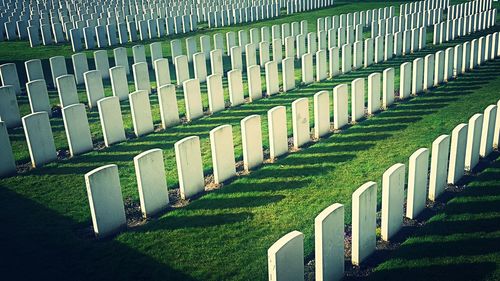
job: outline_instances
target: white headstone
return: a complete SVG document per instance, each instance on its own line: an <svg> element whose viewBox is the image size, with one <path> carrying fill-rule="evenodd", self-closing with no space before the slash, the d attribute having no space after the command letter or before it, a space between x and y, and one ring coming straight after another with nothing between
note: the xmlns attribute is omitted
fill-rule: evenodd
<svg viewBox="0 0 500 281"><path fill-rule="evenodd" d="M115 96L101 99L97 103L99 114L102 131L105 144L108 147L113 144L121 142L126 140L119 98Z"/></svg>
<svg viewBox="0 0 500 281"><path fill-rule="evenodd" d="M359 120L364 117L365 109L365 82L364 78L358 78L353 80L351 84L351 120L354 124Z"/></svg>
<svg viewBox="0 0 500 281"><path fill-rule="evenodd" d="M465 156L467 138L467 134L468 124L462 123L455 127L452 132L451 140L450 153L448 175L447 184L455 184L461 179L464 174Z"/></svg>
<svg viewBox="0 0 500 281"><path fill-rule="evenodd" d="M126 227L126 218L118 171L118 167L115 165L106 165L91 171L85 175L85 179L92 219L95 235L100 238L111 235Z"/></svg>
<svg viewBox="0 0 500 281"><path fill-rule="evenodd" d="M191 79L184 81L183 86L184 97L186 109L186 117L189 122L195 119L201 118L203 115L203 108L199 81L196 79Z"/></svg>
<svg viewBox="0 0 500 281"><path fill-rule="evenodd" d="M283 92L287 92L294 89L295 87L295 77L294 58L292 57L286 57L282 62L282 66L283 86ZM325 73L326 75L326 70Z"/></svg>
<svg viewBox="0 0 500 281"><path fill-rule="evenodd" d="M155 72L156 84L156 88L158 89L163 86L171 83L170 75L169 60L165 58L161 58L156 60L153 63Z"/></svg>
<svg viewBox="0 0 500 281"><path fill-rule="evenodd" d="M187 56L183 55L181 55L174 58L175 64L176 75L176 79L177 85L183 85L183 83L189 79L189 73L188 60Z"/></svg>
<svg viewBox="0 0 500 281"><path fill-rule="evenodd" d="M483 122L483 114L474 114L469 120L468 125L467 142L465 162L465 170L470 171L476 166L479 161L479 157L481 137Z"/></svg>
<svg viewBox="0 0 500 281"><path fill-rule="evenodd" d="M104 79L108 79L109 77L109 61L107 51L104 50L94 51L94 57L96 70L98 70L101 72L103 80Z"/></svg>
<svg viewBox="0 0 500 281"><path fill-rule="evenodd" d="M45 112L37 112L24 116L22 119L23 126L30 155L33 168L34 167L38 167L57 159L56 149L55 146L51 127L48 114Z"/></svg>
<svg viewBox="0 0 500 281"><path fill-rule="evenodd" d="M376 220L377 198L377 184L374 182L367 182L357 189L352 195L352 249L351 260L354 265L359 265L371 254L375 251L376 243Z"/></svg>
<svg viewBox="0 0 500 281"><path fill-rule="evenodd" d="M149 78L149 72L148 67L146 62L140 62L138 63L134 63L132 66L133 73L134 79L135 90L138 91L146 91L149 95L151 92L151 86Z"/></svg>
<svg viewBox="0 0 500 281"><path fill-rule="evenodd" d="M199 136L191 136L174 143L179 182L181 198L186 199L204 191L204 179L201 154Z"/></svg>
<svg viewBox="0 0 500 281"><path fill-rule="evenodd" d="M6 124L2 121L0 121L0 155L3 155L0 158L0 177L4 177L16 173L16 166L12 149L11 142L10 142Z"/></svg>
<svg viewBox="0 0 500 281"><path fill-rule="evenodd" d="M382 95L382 105L384 109L386 109L393 104L394 100L394 80L395 72L394 68L388 68L383 71L383 82L382 88L383 86Z"/></svg>
<svg viewBox="0 0 500 281"><path fill-rule="evenodd" d="M313 58L313 54L309 53L307 53L303 55L302 56L301 62L302 64L301 68L302 72L302 82L307 85L314 82Z"/></svg>
<svg viewBox="0 0 500 281"><path fill-rule="evenodd" d="M283 106L277 106L268 111L268 125L269 139L270 159L274 159L288 152L288 135L287 131L286 108Z"/></svg>
<svg viewBox="0 0 500 281"><path fill-rule="evenodd" d="M310 141L310 128L309 111L308 98L301 98L296 100L292 104L292 116L293 138L294 148L297 149Z"/></svg>
<svg viewBox="0 0 500 281"><path fill-rule="evenodd" d="M176 85L168 84L158 88L158 99L159 103L162 126L165 129L169 127L174 126L180 123L178 107L175 86Z"/></svg>
<svg viewBox="0 0 500 281"><path fill-rule="evenodd" d="M334 110L333 108L334 116L334 129L338 130L348 124L348 89L347 84L340 84L333 89L334 105Z"/></svg>
<svg viewBox="0 0 500 281"><path fill-rule="evenodd" d="M407 201L406 216L411 219L415 219L425 207L426 203L427 190L428 178L429 156L429 150L426 148L421 148L410 156L409 160L408 183Z"/></svg>
<svg viewBox="0 0 500 281"><path fill-rule="evenodd" d="M129 95L130 109L132 117L134 132L137 137L145 135L151 133L154 129L151 111L149 96L147 91L135 91Z"/></svg>
<svg viewBox="0 0 500 281"><path fill-rule="evenodd" d="M77 90L74 77L73 75L63 75L56 78L56 83L58 91L59 99L61 107L65 107L74 104L78 104L79 102Z"/></svg>
<svg viewBox="0 0 500 281"><path fill-rule="evenodd" d="M71 156L73 156L87 152L92 150L93 146L90 129L87 117L85 106L82 104L73 104L62 108L62 112L65 130Z"/></svg>
<svg viewBox="0 0 500 281"><path fill-rule="evenodd" d="M239 69L235 69L233 70L232 70L227 73L228 77L228 81L229 95L232 108L233 107L243 104L245 102L242 75L242 71Z"/></svg>
<svg viewBox="0 0 500 281"><path fill-rule="evenodd" d="M8 63L0 65L0 75L1 81L3 86L8 86L8 85L12 86L16 94L21 94L21 89L16 65L13 63Z"/></svg>
<svg viewBox="0 0 500 281"><path fill-rule="evenodd" d="M382 182L382 207L381 230L381 237L383 241L388 241L402 228L403 220L403 214L405 178L405 165L400 163L399 163L392 166L384 172Z"/></svg>
<svg viewBox="0 0 500 281"><path fill-rule="evenodd" d="M40 80L33 80L27 83L26 84L26 89L30 104L30 108L32 113L43 111L48 113L50 118L52 116L52 112L46 84L44 79Z"/></svg>
<svg viewBox="0 0 500 281"><path fill-rule="evenodd" d="M220 184L236 175L234 149L232 129L232 125L222 125L210 131L210 137L211 151L214 175L214 180L215 184Z"/></svg>
<svg viewBox="0 0 500 281"><path fill-rule="evenodd" d="M268 96L271 96L278 93L279 91L279 85L278 68L278 64L274 61L270 61L265 64L266 82L266 91Z"/></svg>
<svg viewBox="0 0 500 281"><path fill-rule="evenodd" d="M493 104L487 107L484 112L484 115L481 136L480 150L479 152L481 157L487 157L493 150L494 133L496 124L497 114L497 106Z"/></svg>
<svg viewBox="0 0 500 281"><path fill-rule="evenodd" d="M382 77L381 73L373 73L368 76L368 114L373 114L379 111L381 106L381 81Z"/></svg>
<svg viewBox="0 0 500 281"><path fill-rule="evenodd" d="M399 95L400 99L405 99L409 97L410 97L411 91L412 73L411 75L412 69L412 63L410 62L406 62L400 65L400 86Z"/></svg>
<svg viewBox="0 0 500 281"><path fill-rule="evenodd" d="M97 101L105 97L101 73L96 70L91 70L93 71L88 71L84 73L84 78L86 91L88 100L88 104L89 108L95 108L97 105Z"/></svg>
<svg viewBox="0 0 500 281"><path fill-rule="evenodd" d="M335 280L341 280L344 275L344 206L338 203L336 203L323 210L315 219L315 272L316 280L320 281Z"/></svg>
<svg viewBox="0 0 500 281"><path fill-rule="evenodd" d="M17 127L21 125L21 118L14 87L11 84L6 86L0 86L0 120L4 122L8 129Z"/></svg>
<svg viewBox="0 0 500 281"><path fill-rule="evenodd" d="M292 231L281 238L272 245L268 250L268 270L269 280L278 281L304 281L304 250L303 245L304 235L300 232L296 231Z"/></svg>
<svg viewBox="0 0 500 281"><path fill-rule="evenodd" d="M261 75L260 66L256 65L247 68L248 86L249 95L249 99L251 102L262 98L262 86Z"/></svg>
<svg viewBox="0 0 500 281"><path fill-rule="evenodd" d="M447 135L442 135L434 141L432 145L431 166L429 184L429 194L428 196L430 200L434 201L444 192L444 188L447 183L448 161L450 145L450 137Z"/></svg>
<svg viewBox="0 0 500 281"><path fill-rule="evenodd" d="M65 58L62 56L57 56L49 58L52 77L52 84L56 89L57 87L56 81L59 76L67 74L67 70Z"/></svg>
<svg viewBox="0 0 500 281"><path fill-rule="evenodd" d="M134 157L134 162L140 201L141 211L144 217L149 217L158 213L165 209L169 203L169 199L166 179L164 162L163 157L163 153L161 149L151 149L140 154Z"/></svg>
<svg viewBox="0 0 500 281"><path fill-rule="evenodd" d="M261 123L261 119L259 115L252 115L245 118L240 122L241 126L241 131L243 154L244 169L248 171L256 167L260 166L263 162L262 134Z"/></svg>

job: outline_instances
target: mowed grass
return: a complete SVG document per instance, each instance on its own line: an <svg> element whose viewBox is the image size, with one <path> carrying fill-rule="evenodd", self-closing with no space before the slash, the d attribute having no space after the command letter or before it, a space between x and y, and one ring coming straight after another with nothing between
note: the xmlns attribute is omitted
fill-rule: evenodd
<svg viewBox="0 0 500 281"><path fill-rule="evenodd" d="M443 210L434 217L405 242L392 254L391 258L377 267L369 280L500 280L500 160L498 151L493 157L497 157L489 166L477 176L471 178L472 182L467 185L467 189L448 202Z"/></svg>
<svg viewBox="0 0 500 281"><path fill-rule="evenodd" d="M119 164L123 195L134 202L138 202L132 158L143 151L152 148L164 148L169 188L176 188L176 176L172 145L184 136L199 135L203 141L203 156L207 174L210 173L211 160L208 145L208 130L222 124L233 124L237 158L241 159L241 144L238 124L241 119L252 114L265 115L266 111L276 105L290 105L297 97L310 97L319 90L330 90L336 85L390 67L398 68L401 63L437 50L431 48L425 51L343 76L331 81L315 84L303 89L223 112L185 126L180 126L104 150L94 152L0 181L3 227L1 231L4 253L13 253L2 266L8 275L15 267L28 266L28 270L17 273L27 277L77 279L113 279L242 280L261 280L266 278L266 249L283 234L295 229L306 233L306 253L311 254L313 246L313 219L322 209L335 202L347 203L347 215L352 191L367 180L379 180L384 170L397 162L404 162L413 151L422 146L428 147L440 133L449 133L453 127L498 99L499 78L490 76L500 70L500 62L487 63L484 67L430 93L406 102L350 128L340 134L335 134L297 153L293 153L274 164L264 167L192 202L189 206L171 211L145 225L130 230L112 239L98 242L89 239L90 217L82 174L105 164L114 163ZM266 124L263 118L264 139L267 139Z"/></svg>

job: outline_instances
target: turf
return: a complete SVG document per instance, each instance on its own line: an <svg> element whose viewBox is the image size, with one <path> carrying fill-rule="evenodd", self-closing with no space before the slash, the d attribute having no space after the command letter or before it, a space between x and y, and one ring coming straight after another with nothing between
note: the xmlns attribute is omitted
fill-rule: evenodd
<svg viewBox="0 0 500 281"><path fill-rule="evenodd" d="M222 112L187 125L179 126L100 151L96 151L0 181L2 216L1 242L3 253L12 253L0 267L8 275L21 266L27 270L15 271L21 277L72 279L96 279L245 280L262 280L266 278L266 249L281 236L294 229L306 233L306 253L310 255L313 249L313 219L322 209L335 202L345 203L349 214L351 192L367 180L380 181L382 173L394 163L404 162L411 153L420 147L430 147L431 142L442 133L448 133L458 124L497 100L500 78L490 76L500 70L500 61L488 63L481 68L427 94L411 99L338 134L334 134L307 148L284 157L274 164L268 164L257 170L195 200L186 207L173 210L141 226L129 230L112 239L97 242L89 239L90 215L84 187L83 174L94 168L111 163L118 163L124 196L134 202L138 201L132 158L143 151L152 148L164 149L169 188L177 188L172 144L185 136L200 135L203 144L202 148L206 174L211 172L208 138L209 130L221 124L233 124L237 158L241 159L241 143L238 124L241 119L252 114L265 115L266 111L276 105L288 105L298 97L308 97L312 106L311 96L319 90L331 90L334 86L391 67L399 68L401 63L438 50L432 47L425 51L351 73L330 81L319 83L285 94ZM355 10L364 10L369 8L358 4ZM319 15L329 9L309 14ZM455 45L447 43L438 49ZM331 9L337 14L345 11ZM263 138L267 139L266 125ZM23 60L23 54L16 59Z"/></svg>
<svg viewBox="0 0 500 281"><path fill-rule="evenodd" d="M392 254L390 259L379 265L369 279L376 280L500 280L500 184L500 161L498 152L484 162L489 162L487 168L478 175L469 178L470 182L466 190L448 202L444 209L431 219L425 226L420 229Z"/></svg>

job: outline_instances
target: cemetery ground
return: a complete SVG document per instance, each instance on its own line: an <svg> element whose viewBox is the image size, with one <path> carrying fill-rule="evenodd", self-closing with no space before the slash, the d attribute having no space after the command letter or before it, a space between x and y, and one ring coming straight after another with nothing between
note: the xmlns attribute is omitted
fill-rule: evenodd
<svg viewBox="0 0 500 281"><path fill-rule="evenodd" d="M368 180L380 181L382 173L394 163L405 163L412 152L421 147L429 147L437 136L450 133L454 127L499 99L500 60L489 62L449 83L396 105L385 111L279 159L189 202L176 201L169 211L146 222L138 218L138 197L132 157L148 149L160 148L164 151L167 181L172 196L176 196L178 187L173 144L184 137L196 135L201 139L205 175L211 175L211 161L208 137L209 130L223 124L232 124L237 161L242 160L239 120L254 113L262 116L264 149L269 148L265 112L278 104L287 106L289 135L291 131L290 104L299 97L307 97L311 105L314 93L323 90L332 91L334 86L392 67L396 68L396 86L400 64L485 34L481 32L435 47L429 44L424 50L312 85L223 111L208 117L106 148L68 159L63 157L57 162L0 181L0 201L2 212L1 245L8 258L3 262L1 271L27 278L77 279L246 280L265 280L267 275L266 249L285 233L297 229L305 234L305 250L308 261L313 258L313 218L327 206L337 201L346 205L346 224L350 224L350 202L352 191ZM484 274L481 278L497 279L500 274L499 239L499 159L472 180L467 189L450 201L448 205L390 255L390 260L381 263L370 277L382 280L402 275L419 280L423 273L440 274L453 280L469 277L472 272ZM101 241L93 239L88 204L83 175L93 169L111 163L118 164L123 195L126 199L128 218L137 218L129 223L129 229L115 237ZM0 63L16 61L20 74L24 71L23 62L28 59L72 54L69 46L27 48L24 42L5 42L0 45ZM389 3L365 2L361 4L339 4L333 8L290 16L245 26L247 28L305 19L309 20L310 30L315 30L315 17L380 7ZM22 130L9 131L18 165L29 160ZM67 150L62 118L51 118L57 149ZM98 115L95 110L88 114L94 140L102 140ZM129 106L122 105L127 135L133 134ZM158 103L153 93L151 99L155 124L159 124ZM29 112L27 96L18 97L23 115ZM207 34L242 29L237 27L199 33ZM51 103L57 103L57 92L51 92ZM169 57L168 43L164 43L164 55ZM80 88L80 100L85 100L84 90ZM111 95L110 87L106 84L106 95ZM178 100L182 101L182 93L178 90ZM389 2L397 7L400 2Z"/></svg>

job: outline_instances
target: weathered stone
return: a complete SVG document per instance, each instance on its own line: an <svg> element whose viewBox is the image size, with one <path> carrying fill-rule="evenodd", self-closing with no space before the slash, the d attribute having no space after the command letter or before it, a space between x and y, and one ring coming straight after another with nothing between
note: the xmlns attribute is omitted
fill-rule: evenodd
<svg viewBox="0 0 500 281"><path fill-rule="evenodd" d="M313 56L311 53L307 53L302 56L302 64L301 68L302 72L302 81L305 85L310 84L314 82L313 63Z"/></svg>
<svg viewBox="0 0 500 281"><path fill-rule="evenodd" d="M465 156L466 147L467 139L467 133L468 125L464 123L455 127L452 132L450 151L449 166L448 173L448 177L447 184L455 184L461 179L464 174Z"/></svg>
<svg viewBox="0 0 500 281"><path fill-rule="evenodd" d="M23 126L30 155L33 168L34 167L39 167L47 163L57 159L56 151L52 132L48 114L45 112L37 112L24 116L22 119Z"/></svg>
<svg viewBox="0 0 500 281"><path fill-rule="evenodd" d="M126 218L118 171L118 167L114 164L100 167L91 171L85 175L85 180L93 224L94 233L99 239L113 234L126 227Z"/></svg>
<svg viewBox="0 0 500 281"><path fill-rule="evenodd" d="M151 86L149 78L149 72L148 67L146 62L140 62L138 63L134 63L132 66L133 73L134 79L135 90L138 91L146 91L149 95L151 92Z"/></svg>
<svg viewBox="0 0 500 281"><path fill-rule="evenodd" d="M34 60L29 60L25 62L25 66L27 78L28 78L28 82L36 80L43 80L45 79L43 70L41 62L41 60L37 59L32 59Z"/></svg>
<svg viewBox="0 0 500 281"><path fill-rule="evenodd" d="M105 144L108 147L112 145L126 140L119 98L115 96L101 99L97 103L99 114L102 131Z"/></svg>
<svg viewBox="0 0 500 281"><path fill-rule="evenodd" d="M158 213L165 209L169 202L168 190L166 180L165 169L163 157L163 153L161 149L151 149L140 154L134 157L134 162L138 188L140 201L141 211L144 217L149 217Z"/></svg>
<svg viewBox="0 0 500 281"><path fill-rule="evenodd" d="M314 95L314 135L317 139L329 133L330 131L330 99L328 91L320 91Z"/></svg>
<svg viewBox="0 0 500 281"><path fill-rule="evenodd" d="M316 280L320 281L335 280L341 280L344 275L344 205L336 203L323 210L315 219L315 272Z"/></svg>
<svg viewBox="0 0 500 281"><path fill-rule="evenodd" d="M278 67L277 63L275 61L271 61L267 63L266 63L265 67L266 79L266 91L268 96L276 95L279 91L279 84Z"/></svg>
<svg viewBox="0 0 500 281"><path fill-rule="evenodd" d="M181 55L174 58L175 63L176 79L177 85L183 85L183 83L189 79L189 74L188 61L187 56L183 55Z"/></svg>
<svg viewBox="0 0 500 281"><path fill-rule="evenodd" d="M435 201L444 191L445 186L447 182L448 162L450 146L450 137L447 135L441 135L432 143L431 166L429 184L429 200Z"/></svg>
<svg viewBox="0 0 500 281"><path fill-rule="evenodd" d="M56 83L61 107L65 107L74 104L78 104L79 102L77 90L74 77L73 75L62 75L57 78Z"/></svg>
<svg viewBox="0 0 500 281"><path fill-rule="evenodd" d="M170 73L169 63L168 59L164 58L159 58L161 59L158 59L153 62L155 73L156 85L157 89L165 85L171 84Z"/></svg>
<svg viewBox="0 0 500 281"><path fill-rule="evenodd" d="M71 156L75 156L92 150L93 146L90 129L87 117L85 106L82 104L71 104L73 105L66 106L62 108L62 112L65 130L70 152Z"/></svg>
<svg viewBox="0 0 500 281"><path fill-rule="evenodd" d="M354 265L359 265L371 254L375 251L376 243L376 220L377 198L377 184L374 182L367 182L357 189L352 195L352 247L351 260Z"/></svg>
<svg viewBox="0 0 500 281"><path fill-rule="evenodd" d="M50 64L52 79L52 85L57 89L57 85L56 81L59 76L66 75L67 73L67 69L65 59L63 56L54 56L56 57L51 57L49 60Z"/></svg>
<svg viewBox="0 0 500 281"><path fill-rule="evenodd" d="M203 109L201 96L200 85L198 79L190 79L183 82L183 87L184 97L186 109L186 117L188 121L191 121L203 117Z"/></svg>
<svg viewBox="0 0 500 281"><path fill-rule="evenodd" d="M310 128L309 111L308 98L301 98L292 102L292 116L293 138L294 148L297 149L310 141Z"/></svg>
<svg viewBox="0 0 500 281"><path fill-rule="evenodd" d="M158 96L162 126L165 129L169 127L174 126L180 123L178 107L175 86L171 84L167 84L158 88Z"/></svg>
<svg viewBox="0 0 500 281"><path fill-rule="evenodd" d="M94 108L97 106L97 102L104 97L104 89L102 81L102 77L100 72L96 70L91 70L93 71L88 71L84 73L84 78L86 91L88 100L88 104L89 108Z"/></svg>
<svg viewBox="0 0 500 281"><path fill-rule="evenodd" d="M244 168L247 172L252 169L259 166L263 163L264 156L263 155L262 136L261 121L261 117L258 115L252 115L245 118L240 122L241 126L241 136L242 140L243 156Z"/></svg>
<svg viewBox="0 0 500 281"><path fill-rule="evenodd" d="M292 231L275 242L268 250L268 270L269 280L278 281L304 281L304 250L303 245L304 235L300 232L296 231Z"/></svg>
<svg viewBox="0 0 500 281"><path fill-rule="evenodd" d="M100 71L103 79L109 79L109 63L107 51L104 50L94 51L94 57L96 70Z"/></svg>
<svg viewBox="0 0 500 281"><path fill-rule="evenodd" d="M405 183L405 165L400 163L399 163L392 166L384 172L382 182L382 207L381 230L381 237L383 241L388 241L402 228L403 220L403 209L405 193L404 191Z"/></svg>
<svg viewBox="0 0 500 281"><path fill-rule="evenodd" d="M288 135L287 131L286 108L283 106L277 106L268 111L268 125L269 139L270 159L274 159L288 152Z"/></svg>
<svg viewBox="0 0 500 281"><path fill-rule="evenodd" d="M154 131L154 128L152 118L150 102L148 92L143 90L144 91L136 91L130 94L129 95L130 109L132 117L133 124L135 136L139 137L148 134Z"/></svg>
<svg viewBox="0 0 500 281"><path fill-rule="evenodd" d="M199 136L193 136L182 139L174 144L179 182L180 195L182 199L187 199L195 195L204 191L204 179L202 162Z"/></svg>

